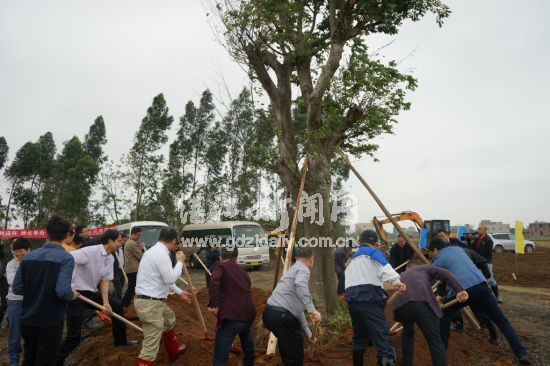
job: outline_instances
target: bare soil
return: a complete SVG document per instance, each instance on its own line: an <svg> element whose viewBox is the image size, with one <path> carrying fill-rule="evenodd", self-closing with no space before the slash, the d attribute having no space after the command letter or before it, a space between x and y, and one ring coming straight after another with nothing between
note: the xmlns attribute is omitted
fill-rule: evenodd
<svg viewBox="0 0 550 366"><path fill-rule="evenodd" d="M529 350L535 365L542 366L550 365L550 350L545 343L550 333L550 270L550 248L537 247L537 253L530 255L516 255L509 253L494 256L495 277L499 283L504 301L502 307L522 341ZM497 346L487 343L485 331L475 332L466 324L465 333L452 333L448 352L449 366L510 366L516 363L502 335ZM109 328L103 328L86 338L66 363L77 365L127 366L134 365L141 346L114 348ZM176 331L179 339L188 345L188 352L172 365L206 365L212 363L213 340L202 340L203 333L199 319L193 306L171 298L168 304L176 311L177 322ZM261 269L249 272L253 282L253 297L259 312L255 324L257 365L283 365L278 355L269 357L265 353L268 332L261 325L261 312L269 295L273 280L273 266L267 266ZM324 334L323 343L315 349L313 359L307 361L305 365L351 365L351 348L352 330L345 323L337 336L328 336L334 330L329 325L319 331ZM198 295L202 313L205 319L209 335L213 338L215 334L215 318L206 310L207 292L204 288L204 276L201 270L190 270L195 287L202 288ZM417 330L415 353L415 365L423 366L431 364L429 353L422 334ZM236 351L231 353L228 365L240 365L242 357L237 344ZM168 361L161 345L155 365L168 365ZM375 366L375 350L369 349L366 357L368 366ZM393 336L393 342L399 362L400 354L399 336ZM128 329L129 338L141 339L141 335L132 329ZM2 364L7 364L6 352L2 351ZM0 346L5 346L5 337L1 337ZM306 359L310 351L306 347ZM514 280L512 272L517 276Z"/></svg>

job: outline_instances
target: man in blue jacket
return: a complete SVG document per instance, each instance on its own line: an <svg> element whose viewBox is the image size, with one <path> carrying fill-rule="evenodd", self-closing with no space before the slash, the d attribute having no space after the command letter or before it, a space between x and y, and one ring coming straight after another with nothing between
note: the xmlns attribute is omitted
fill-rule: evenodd
<svg viewBox="0 0 550 366"><path fill-rule="evenodd" d="M450 335L450 320L453 314L465 306L471 306L473 313L484 313L494 322L504 335L517 358L520 365L531 365L528 356L527 351L521 343L513 328L498 305L485 279L479 270L475 266L463 249L453 246L449 246L440 239L436 239L430 243L429 250L432 257L433 257L432 264L438 267L446 269L454 275L462 286L468 293L468 300L462 303L458 303L444 310L440 323L441 338L447 348ZM448 296L453 296L452 291Z"/></svg>
<svg viewBox="0 0 550 366"><path fill-rule="evenodd" d="M40 248L31 252L22 260L15 277L12 288L14 294L23 296L23 301L20 319L22 337L24 341L23 349L24 353L23 365L55 365L60 347L65 317L65 304L76 297L76 293L71 289L71 284L74 265L74 258L63 249L61 242L68 236L70 225L68 221L58 216L52 216L46 226L48 241Z"/></svg>
<svg viewBox="0 0 550 366"><path fill-rule="evenodd" d="M388 282L393 285L395 290L403 293L406 288L405 284L401 283L399 275L388 262L383 253L376 249L378 238L377 234L371 230L365 230L360 234L359 243L360 247L353 257L345 272L345 299L348 305L354 334L352 346L354 366L363 366L364 354L367 347L372 343L377 351L377 366L395 366L395 353L392 346L388 323L384 311L387 300L387 294L383 287L383 282Z"/></svg>

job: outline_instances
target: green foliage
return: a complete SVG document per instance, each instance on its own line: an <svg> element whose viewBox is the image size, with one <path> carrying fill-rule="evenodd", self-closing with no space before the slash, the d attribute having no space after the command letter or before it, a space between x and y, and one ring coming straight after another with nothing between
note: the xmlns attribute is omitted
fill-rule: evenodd
<svg viewBox="0 0 550 366"><path fill-rule="evenodd" d="M198 189L197 184L198 180L199 166L204 161L207 145L206 136L208 129L214 124L215 114L214 116L215 107L213 103L213 98L212 94L209 90L205 90L202 95L200 101L199 106L195 114L191 114L189 119L190 133L190 147L193 152L193 177L191 190L191 194L194 196Z"/></svg>
<svg viewBox="0 0 550 366"><path fill-rule="evenodd" d="M27 227L32 215L35 213L38 196L36 192L33 189L27 188L21 185L15 186L13 197L13 201L15 206L17 207L15 212L23 221L24 227Z"/></svg>
<svg viewBox="0 0 550 366"><path fill-rule="evenodd" d="M214 219L221 209L221 205L224 200L224 196L227 176L224 172L224 165L227 152L227 133L222 127L220 122L216 122L208 132L206 138L207 149L204 157L204 161L206 170L205 177L205 182L202 190L203 200L203 205L206 219Z"/></svg>
<svg viewBox="0 0 550 366"><path fill-rule="evenodd" d="M85 136L83 146L85 151L89 155L100 165L107 159L103 154L103 146L107 143L106 134L106 130L104 120L101 115L95 119L94 123L90 126L89 131Z"/></svg>
<svg viewBox="0 0 550 366"><path fill-rule="evenodd" d="M162 93L154 97L152 106L148 108L146 116L143 119L134 139L134 143L127 157L127 162L130 169L130 173L128 177L128 183L135 188L135 202L134 219L137 220L141 219L140 211L142 207L143 201L154 200L159 188L159 182L161 169L159 168L163 162L164 158L158 151L168 140L167 132L173 121L173 117L169 115L169 111Z"/></svg>
<svg viewBox="0 0 550 366"><path fill-rule="evenodd" d="M129 214L129 209L131 201L126 184L127 178L127 174L122 164L109 161L104 164L99 177L99 189L101 197L93 212L102 212L93 220L97 224L109 223L120 224L125 217Z"/></svg>
<svg viewBox="0 0 550 366"><path fill-rule="evenodd" d="M85 151L83 146L78 137L75 136L63 144L63 149L56 161L56 172L53 184L55 184L54 189L56 193L56 203L54 207L54 211L62 215L73 222L85 223L88 222L90 211L89 203L93 185L100 170L98 163Z"/></svg>
<svg viewBox="0 0 550 366"><path fill-rule="evenodd" d="M35 226L43 212L43 204L42 193L47 182L54 175L54 164L55 144L53 140L52 134L49 132L39 137L38 142L26 142L16 153L16 155L10 166L6 169L5 174L11 184L10 195L6 209L5 222L5 226L12 218L20 216L26 226L30 223ZM16 208L11 207L12 203Z"/></svg>
<svg viewBox="0 0 550 366"><path fill-rule="evenodd" d="M249 90L244 88L235 100L231 103L230 108L224 119L225 130L227 131L228 159L229 198L240 214L235 218L244 219L244 213L250 210L257 200L257 184L253 184L261 179L258 167L269 161L269 150L273 142L273 132L270 124L262 123L261 119L257 116Z"/></svg>
<svg viewBox="0 0 550 366"><path fill-rule="evenodd" d="M6 140L3 136L0 136L0 170L4 168L6 161L7 163L7 157L9 150Z"/></svg>

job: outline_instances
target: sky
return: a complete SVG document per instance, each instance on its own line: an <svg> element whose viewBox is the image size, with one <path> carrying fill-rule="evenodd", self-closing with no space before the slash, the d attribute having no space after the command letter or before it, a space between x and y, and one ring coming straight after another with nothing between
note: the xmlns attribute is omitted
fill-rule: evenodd
<svg viewBox="0 0 550 366"><path fill-rule="evenodd" d="M440 29L431 15L419 22L405 24L397 36L370 36L371 51L391 41L381 52L386 59L401 60L400 66L418 78L419 88L409 95L411 109L399 115L395 133L376 139L380 146L376 162L369 158L355 160L354 164L391 212L418 211L424 219L450 219L452 224L477 224L482 218L505 222L542 220L550 221L550 109L550 49L549 2L545 0L522 2L507 0L447 0L453 12ZM39 1L0 0L0 135L5 137L10 148L10 160L25 142L34 141L47 130L52 132L58 146L75 135L83 137L96 116L103 115L107 126L106 154L116 160L131 147L133 136L154 96L162 91L176 120L181 116L187 100L197 101L206 87L225 102L249 84L246 75L217 41L208 21L207 10L201 0ZM382 213L357 179L352 177L345 186L358 199L358 222L367 222ZM217 105L223 111L223 102Z"/></svg>

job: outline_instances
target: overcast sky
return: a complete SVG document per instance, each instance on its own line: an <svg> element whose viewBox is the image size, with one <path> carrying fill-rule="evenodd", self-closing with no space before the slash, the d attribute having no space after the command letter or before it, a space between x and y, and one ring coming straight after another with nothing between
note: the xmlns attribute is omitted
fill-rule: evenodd
<svg viewBox="0 0 550 366"><path fill-rule="evenodd" d="M391 212L416 210L426 219L449 218L452 224L477 223L483 218L511 223L515 220L550 220L550 92L550 27L547 20L550 10L550 1L461 0L447 2L454 12L440 30L431 16L418 23L405 25L392 44L383 51L388 58L405 59L401 64L405 70L411 69L420 86L410 97L412 109L399 116L395 134L380 138L379 163L366 159L354 163ZM201 0L117 1L30 1L0 0L0 136L7 138L11 159L21 145L51 130L58 145L76 135L82 138L97 115L102 114L106 120L108 142L106 153L115 160L130 148L133 136L154 96L163 91L172 114L179 119L189 98L197 101L205 87L227 99L222 81L223 77L233 95L248 84L246 76L216 41ZM349 190L359 198L359 221L365 222L382 213L355 178L348 182ZM371 40L375 47L386 43L390 38L376 37Z"/></svg>

